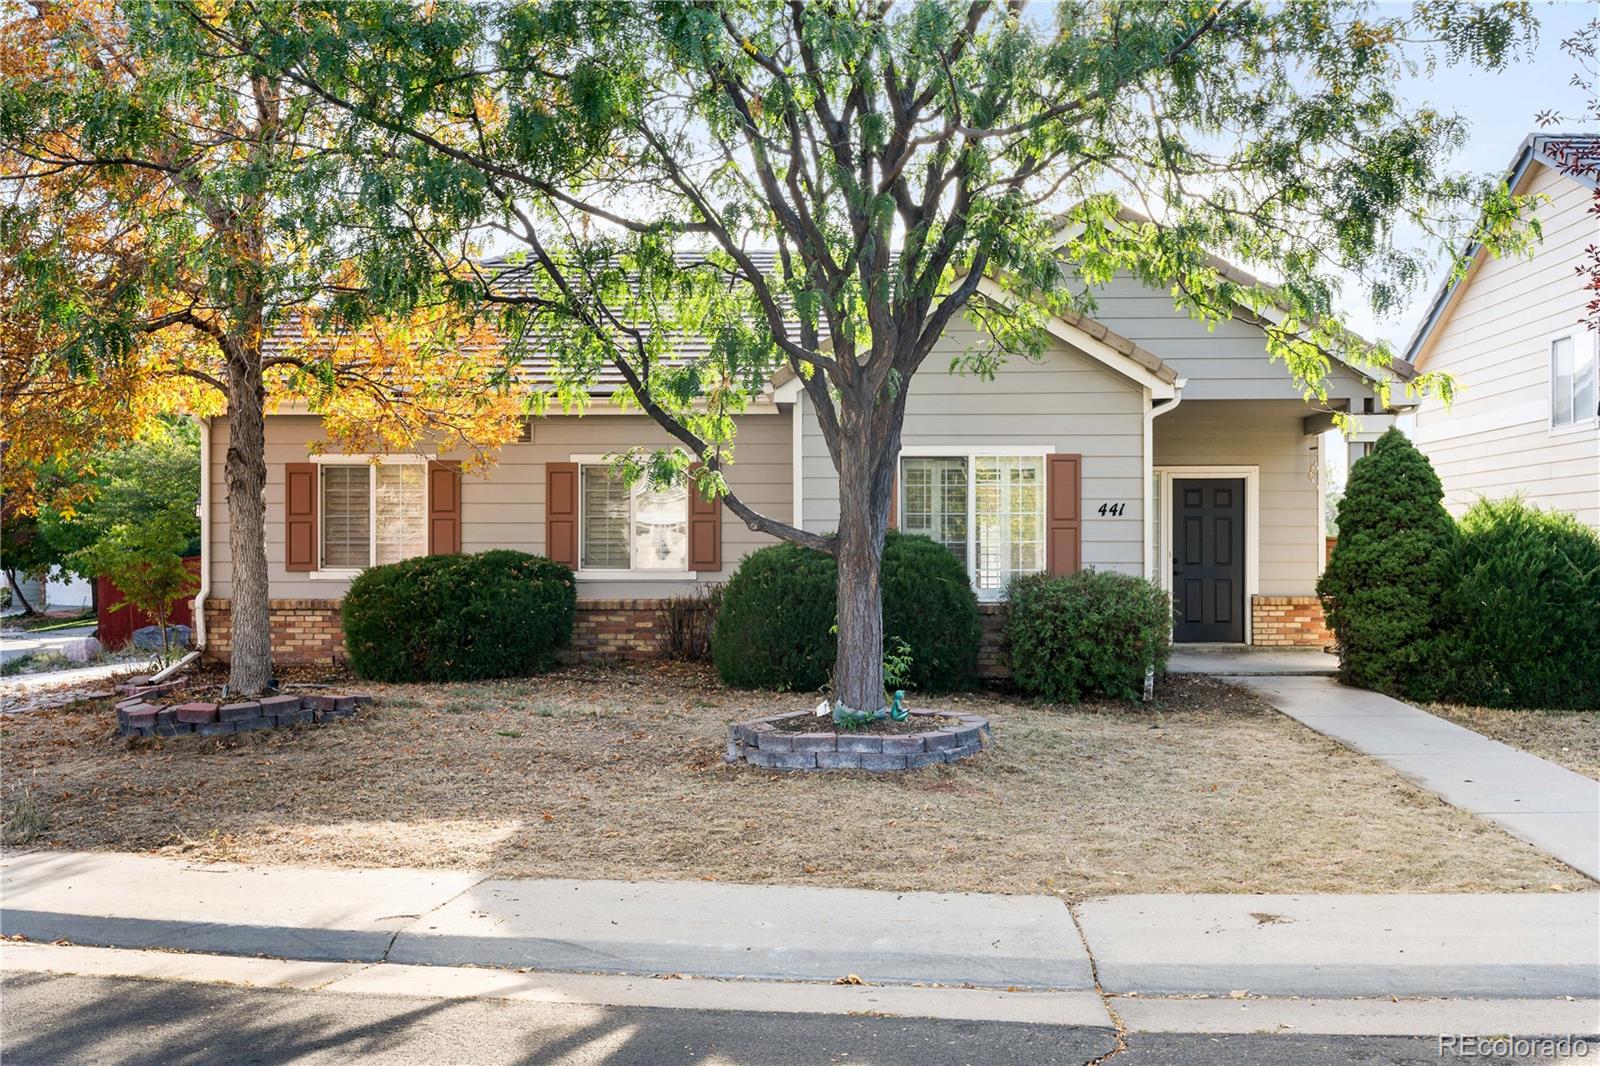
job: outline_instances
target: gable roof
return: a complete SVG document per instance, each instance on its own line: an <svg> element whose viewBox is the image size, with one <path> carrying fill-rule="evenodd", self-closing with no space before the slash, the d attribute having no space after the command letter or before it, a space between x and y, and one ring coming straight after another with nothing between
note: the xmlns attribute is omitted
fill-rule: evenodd
<svg viewBox="0 0 1600 1066"><path fill-rule="evenodd" d="M1595 190L1600 169L1600 135L1577 133L1535 133L1527 136L1519 146L1503 178L1505 185L1514 192L1525 185L1537 168L1548 168L1579 184ZM1468 260L1468 267L1459 273L1451 272L1441 283L1429 303L1427 311L1405 347L1404 358L1413 364L1425 354L1430 339L1446 317L1459 290L1483 261L1484 251L1479 242L1472 242L1464 250L1460 258ZM1566 171L1551 149L1558 145L1571 145L1587 166L1587 173Z"/></svg>
<svg viewBox="0 0 1600 1066"><path fill-rule="evenodd" d="M1279 311L1288 312L1288 303L1279 295L1277 286L1255 275L1243 267L1208 251L1205 255L1206 263L1222 277L1244 287L1261 287ZM1384 379L1377 368L1345 359L1334 353L1326 352L1330 359L1371 383L1378 384ZM1397 356L1392 358L1388 369L1401 381L1409 381L1416 377L1418 370L1408 361ZM1148 215L1120 204L1116 216L1119 221L1134 224L1145 224L1153 221ZM1244 313L1242 320L1260 326L1257 311L1242 304L1236 305ZM1063 240L1069 228L1058 223L1057 240ZM1371 342L1354 333L1348 335L1370 348ZM1063 212L1057 219L1065 218L1070 212Z"/></svg>

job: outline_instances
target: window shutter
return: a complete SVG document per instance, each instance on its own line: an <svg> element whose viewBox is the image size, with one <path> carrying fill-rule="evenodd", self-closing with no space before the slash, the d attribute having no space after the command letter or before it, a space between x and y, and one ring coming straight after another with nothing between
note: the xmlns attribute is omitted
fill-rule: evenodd
<svg viewBox="0 0 1600 1066"><path fill-rule="evenodd" d="M887 528L891 530L899 529L898 518L898 503L899 487L898 470L899 464L897 460L895 474L891 481L891 495L889 505L887 521Z"/></svg>
<svg viewBox="0 0 1600 1066"><path fill-rule="evenodd" d="M546 463L546 557L576 570L579 564L578 553L578 494L579 465L571 462Z"/></svg>
<svg viewBox="0 0 1600 1066"><path fill-rule="evenodd" d="M688 518L689 532L688 568L695 571L704 570L716 571L722 568L721 544L722 536L722 500L720 496L709 500L703 498L697 486L691 481L688 486L689 514Z"/></svg>
<svg viewBox="0 0 1600 1066"><path fill-rule="evenodd" d="M1047 457L1047 524L1046 563L1049 573L1066 574L1078 571L1081 567L1081 455L1052 455Z"/></svg>
<svg viewBox="0 0 1600 1066"><path fill-rule="evenodd" d="M452 554L461 552L461 463L455 460L429 461L427 482L428 550L429 554Z"/></svg>
<svg viewBox="0 0 1600 1066"><path fill-rule="evenodd" d="M292 572L316 571L318 554L317 513L318 467L316 463L290 463L285 465L285 569Z"/></svg>

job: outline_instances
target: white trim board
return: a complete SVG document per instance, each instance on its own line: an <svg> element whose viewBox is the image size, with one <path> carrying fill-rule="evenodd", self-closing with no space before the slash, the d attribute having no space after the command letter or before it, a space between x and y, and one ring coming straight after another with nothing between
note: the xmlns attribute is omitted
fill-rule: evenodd
<svg viewBox="0 0 1600 1066"><path fill-rule="evenodd" d="M1160 476L1160 498L1153 509L1157 510L1160 533L1159 581L1162 589L1170 595L1172 591L1171 570L1173 555L1173 531L1170 517L1173 481L1178 478L1242 478L1245 482L1246 563L1245 570L1244 621L1244 643L1249 646L1253 640L1253 598L1259 594L1260 580L1259 465L1237 466L1156 466L1153 471Z"/></svg>

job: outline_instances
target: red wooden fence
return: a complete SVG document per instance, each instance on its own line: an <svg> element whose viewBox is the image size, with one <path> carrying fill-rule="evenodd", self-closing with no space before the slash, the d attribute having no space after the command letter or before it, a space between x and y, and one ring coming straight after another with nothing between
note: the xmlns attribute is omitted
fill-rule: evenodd
<svg viewBox="0 0 1600 1066"><path fill-rule="evenodd" d="M106 576L96 578L97 638L104 647L111 649L120 648L128 643L137 629L157 625L156 621L131 605L118 610L111 610L115 605L123 602L123 594ZM168 624L194 627L193 604L193 593L174 603ZM188 569L198 577L201 560L197 555L184 560Z"/></svg>

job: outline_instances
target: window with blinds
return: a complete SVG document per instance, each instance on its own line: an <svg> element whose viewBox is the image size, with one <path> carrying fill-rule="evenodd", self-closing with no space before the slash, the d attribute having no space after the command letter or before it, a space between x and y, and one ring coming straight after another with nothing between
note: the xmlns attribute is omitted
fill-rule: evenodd
<svg viewBox="0 0 1600 1066"><path fill-rule="evenodd" d="M974 583L980 593L999 594L1014 576L1045 570L1044 512L1044 457L1014 457L978 456L974 464Z"/></svg>
<svg viewBox="0 0 1600 1066"><path fill-rule="evenodd" d="M633 540L633 565L638 570L687 570L688 554L688 498L686 486L676 486L660 492L650 491L647 486L641 486L634 499Z"/></svg>
<svg viewBox="0 0 1600 1066"><path fill-rule="evenodd" d="M967 459L963 457L918 458L905 458L903 470L904 516L901 525L905 532L927 536L950 550L965 566L968 561L968 509Z"/></svg>
<svg viewBox="0 0 1600 1066"><path fill-rule="evenodd" d="M581 469L580 485L581 505L581 569L631 569L629 537L631 504L630 493L622 478L606 467L584 465Z"/></svg>
<svg viewBox="0 0 1600 1066"><path fill-rule="evenodd" d="M427 553L426 469L421 463L383 464L375 468L374 529L374 562L380 565Z"/></svg>
<svg viewBox="0 0 1600 1066"><path fill-rule="evenodd" d="M371 561L371 503L369 495L371 468L364 464L328 464L321 467L322 497L322 567L332 569L367 567Z"/></svg>
<svg viewBox="0 0 1600 1066"><path fill-rule="evenodd" d="M659 492L642 483L630 489L608 466L582 466L580 473L580 569L602 570L686 571L688 567L688 488L678 485Z"/></svg>
<svg viewBox="0 0 1600 1066"><path fill-rule="evenodd" d="M909 457L902 460L901 478L902 503L900 525L904 532L928 536L945 547L965 565L981 598L998 598L1014 575L1045 571L1045 459L1041 456L975 456Z"/></svg>

